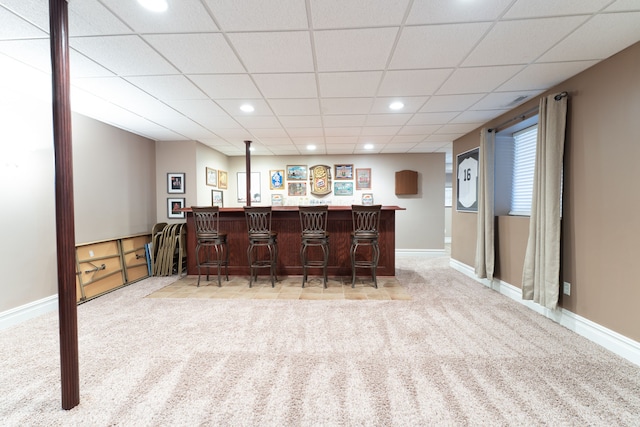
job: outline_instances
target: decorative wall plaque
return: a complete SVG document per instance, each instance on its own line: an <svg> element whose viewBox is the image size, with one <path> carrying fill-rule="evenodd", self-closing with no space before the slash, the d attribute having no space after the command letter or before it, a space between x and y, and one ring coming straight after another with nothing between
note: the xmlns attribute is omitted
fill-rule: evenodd
<svg viewBox="0 0 640 427"><path fill-rule="evenodd" d="M314 195L325 196L331 193L331 167L326 165L316 165L309 168L311 185L310 193Z"/></svg>

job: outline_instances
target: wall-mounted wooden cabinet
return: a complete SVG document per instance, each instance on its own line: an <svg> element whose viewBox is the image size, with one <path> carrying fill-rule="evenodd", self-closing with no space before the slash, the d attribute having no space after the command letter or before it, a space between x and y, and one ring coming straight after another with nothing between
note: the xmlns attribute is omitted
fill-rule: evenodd
<svg viewBox="0 0 640 427"><path fill-rule="evenodd" d="M418 194L418 172L410 170L403 170L395 173L395 195L413 195Z"/></svg>

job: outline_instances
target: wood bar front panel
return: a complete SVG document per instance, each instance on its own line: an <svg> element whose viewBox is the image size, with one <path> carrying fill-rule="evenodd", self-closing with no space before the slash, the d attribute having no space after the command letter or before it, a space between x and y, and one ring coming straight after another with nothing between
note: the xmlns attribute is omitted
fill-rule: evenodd
<svg viewBox="0 0 640 427"><path fill-rule="evenodd" d="M301 236L301 228L298 209L273 210L272 229L278 233L278 243L279 251L277 267L277 275L302 275L300 256ZM328 231L330 235L330 250L328 274L332 276L351 276L351 265L349 253L350 243L350 234L353 228L350 208L333 210L330 208L328 216ZM228 235L230 266L229 264L229 275L249 275L247 256L248 238L244 212L240 209L221 210L220 219L220 230ZM379 244L380 248L379 265L376 273L381 276L395 276L395 209L382 209ZM192 213L187 211L187 271L189 275L198 275L195 257L195 247L196 243ZM367 275L371 273L363 268L357 275ZM311 269L309 274L320 274L320 270L315 271ZM261 273L268 274L266 270Z"/></svg>

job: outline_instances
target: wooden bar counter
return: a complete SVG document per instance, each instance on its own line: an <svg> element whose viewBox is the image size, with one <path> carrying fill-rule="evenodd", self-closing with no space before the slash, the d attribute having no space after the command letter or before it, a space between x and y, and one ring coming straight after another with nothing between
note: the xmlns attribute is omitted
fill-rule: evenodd
<svg viewBox="0 0 640 427"><path fill-rule="evenodd" d="M301 229L298 206L275 206L272 212L272 230L278 233L278 242L279 252L277 266L278 276L303 275L300 257ZM329 276L351 276L351 263L349 254L350 244L350 234L353 229L351 211L351 206L329 206L327 231L330 235L330 248L328 272ZM242 207L220 209L220 232L227 232L229 251L229 275L249 275L247 256L248 238L244 211ZM380 253L377 276L395 276L395 211L405 209L395 206L382 206L379 241ZM187 274L197 275L195 252L196 241L194 227L194 219L190 208L184 208L187 215ZM359 270L357 276L371 274L364 269ZM320 274L320 270L310 269L310 275Z"/></svg>

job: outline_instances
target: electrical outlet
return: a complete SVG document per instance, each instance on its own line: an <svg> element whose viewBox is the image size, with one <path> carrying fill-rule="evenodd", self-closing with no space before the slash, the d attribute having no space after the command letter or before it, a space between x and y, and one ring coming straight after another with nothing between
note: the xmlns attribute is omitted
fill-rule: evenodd
<svg viewBox="0 0 640 427"><path fill-rule="evenodd" d="M570 296L571 292L571 283L567 282L564 282L563 285L563 294Z"/></svg>
<svg viewBox="0 0 640 427"><path fill-rule="evenodd" d="M94 253L93 250L91 250L89 251L89 255L92 259L94 257Z"/></svg>

